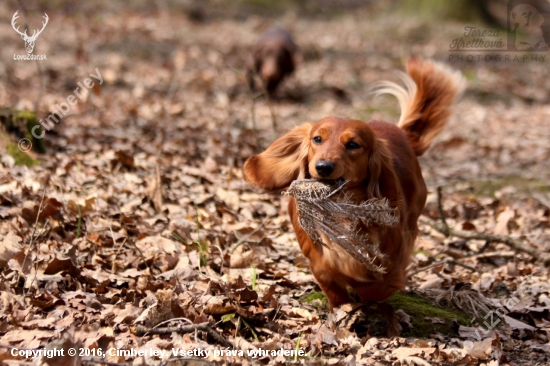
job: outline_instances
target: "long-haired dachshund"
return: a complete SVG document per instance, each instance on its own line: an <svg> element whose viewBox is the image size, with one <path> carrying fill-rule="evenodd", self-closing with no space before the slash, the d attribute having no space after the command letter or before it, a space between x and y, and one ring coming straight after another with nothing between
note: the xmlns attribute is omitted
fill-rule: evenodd
<svg viewBox="0 0 550 366"><path fill-rule="evenodd" d="M288 187L293 180L308 178L328 180L346 179L345 193L355 203L359 204L372 198L386 198L392 208L397 208L399 223L394 227L363 226L358 229L368 235L369 239L379 243L380 250L390 259L386 272L380 280L375 279L369 269L333 243L327 242L323 245L312 240L300 225L295 200L291 198L289 204L289 212L302 252L309 260L311 270L321 288L328 298L331 309L351 301L347 288L351 287L363 301L384 301L406 285L406 271L418 231L417 220L425 205L427 190L417 158L425 152L452 115L452 104L462 92L465 84L461 74L435 62L414 58L407 62L407 74L402 74L406 88L390 82L381 83L380 93L394 94L399 101L402 113L398 125L380 121L365 122L335 117L326 117L313 124L309 122L295 128L277 140L263 153L249 158L244 165L244 179L254 186L267 191L277 191Z"/></svg>
<svg viewBox="0 0 550 366"><path fill-rule="evenodd" d="M267 92L271 95L275 92L278 86L285 78L293 73L295 69L295 55L297 51L297 47L292 36L288 31L281 28L272 28L261 35L247 61L247 72L246 77L250 90L255 90L254 74L258 74L262 81Z"/></svg>

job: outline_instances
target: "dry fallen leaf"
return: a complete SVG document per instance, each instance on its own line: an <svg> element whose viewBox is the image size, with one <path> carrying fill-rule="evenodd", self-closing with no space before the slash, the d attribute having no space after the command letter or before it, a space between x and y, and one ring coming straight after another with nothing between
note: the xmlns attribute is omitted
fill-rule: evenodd
<svg viewBox="0 0 550 366"><path fill-rule="evenodd" d="M515 215L515 211L511 208L510 207L506 207L506 209L497 216L495 230L494 228L494 233L498 235L507 235L508 233L508 222L512 219L513 219Z"/></svg>
<svg viewBox="0 0 550 366"><path fill-rule="evenodd" d="M46 350L55 355L53 357L43 356L36 359L36 364L39 366L79 366L83 364L80 356L80 352L76 352L73 356L68 350L80 350L81 345L71 340L68 335L61 338L48 343L44 348Z"/></svg>
<svg viewBox="0 0 550 366"><path fill-rule="evenodd" d="M465 341L463 351L467 354L471 356L480 360L487 360L492 352L492 338L487 338L482 341L473 342L471 341Z"/></svg>
<svg viewBox="0 0 550 366"><path fill-rule="evenodd" d="M203 310L206 314L225 314L235 310L235 307L228 302L226 297L222 296L211 296L207 295L202 298Z"/></svg>
<svg viewBox="0 0 550 366"><path fill-rule="evenodd" d="M317 316L314 314L313 314L307 310L302 308L298 308L294 307L293 309L292 307L292 312L300 317L310 321L317 320Z"/></svg>
<svg viewBox="0 0 550 366"><path fill-rule="evenodd" d="M6 265L8 261L12 259L23 250L23 245L20 243L22 239L14 233L10 231L3 239L0 243L0 268Z"/></svg>
<svg viewBox="0 0 550 366"><path fill-rule="evenodd" d="M418 357L411 356L407 356L407 357L400 358L401 363L405 363L410 366L412 365L425 366L430 366L432 365L428 362Z"/></svg>
<svg viewBox="0 0 550 366"><path fill-rule="evenodd" d="M436 350L437 349L433 347L429 348L416 348L400 347L398 348L393 350L392 353L393 354L401 360L406 358L410 356L419 356L428 357L433 354Z"/></svg>

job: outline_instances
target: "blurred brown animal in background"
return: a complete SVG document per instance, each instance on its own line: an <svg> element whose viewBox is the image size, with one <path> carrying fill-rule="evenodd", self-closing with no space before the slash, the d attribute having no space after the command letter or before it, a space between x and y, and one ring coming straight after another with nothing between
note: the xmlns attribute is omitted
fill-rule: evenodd
<svg viewBox="0 0 550 366"><path fill-rule="evenodd" d="M255 83L254 76L258 75L261 79L265 88L270 95L274 93L283 79L293 73L295 69L295 56L297 47L290 33L284 29L278 28L272 28L261 35L254 48L252 53L247 61L247 81L251 90L255 89Z"/></svg>

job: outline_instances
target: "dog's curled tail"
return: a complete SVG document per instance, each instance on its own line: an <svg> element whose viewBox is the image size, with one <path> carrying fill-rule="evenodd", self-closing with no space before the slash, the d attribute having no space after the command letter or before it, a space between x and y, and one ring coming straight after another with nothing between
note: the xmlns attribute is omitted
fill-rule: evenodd
<svg viewBox="0 0 550 366"><path fill-rule="evenodd" d="M419 58L410 58L407 63L407 74L401 73L405 88L395 83L386 81L379 84L375 94L392 94L398 99L401 110L401 115L398 125L406 134L411 145L416 155L420 156L429 148L433 140L441 131L452 115L454 102L460 98L466 86L466 82L459 70L453 70L442 64Z"/></svg>

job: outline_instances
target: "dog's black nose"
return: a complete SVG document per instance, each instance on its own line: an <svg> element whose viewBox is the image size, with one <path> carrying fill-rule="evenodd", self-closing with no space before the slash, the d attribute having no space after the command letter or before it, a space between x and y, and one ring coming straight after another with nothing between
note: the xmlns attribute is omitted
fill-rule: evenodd
<svg viewBox="0 0 550 366"><path fill-rule="evenodd" d="M316 162L315 167L316 170L318 174L322 177L326 177L328 176L334 171L335 165L334 163L329 161L324 160L320 160Z"/></svg>

